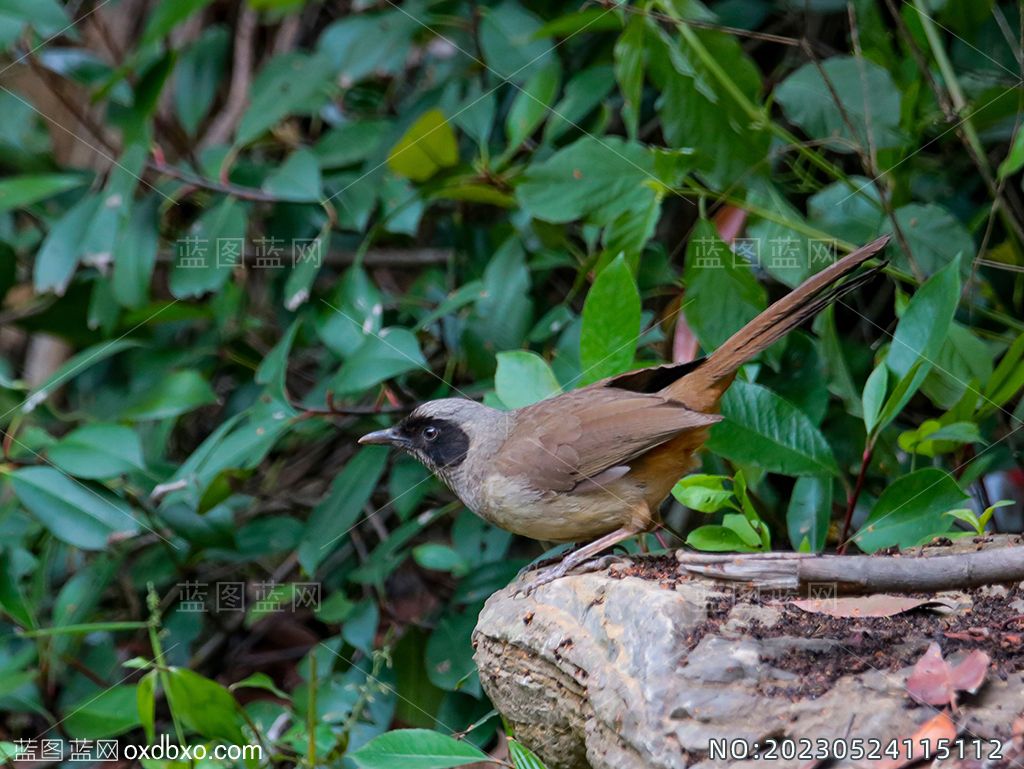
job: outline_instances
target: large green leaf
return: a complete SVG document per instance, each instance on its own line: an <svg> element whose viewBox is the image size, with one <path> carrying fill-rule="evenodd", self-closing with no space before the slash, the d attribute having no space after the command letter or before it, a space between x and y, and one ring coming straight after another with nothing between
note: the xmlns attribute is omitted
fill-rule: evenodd
<svg viewBox="0 0 1024 769"><path fill-rule="evenodd" d="M487 67L500 78L517 82L525 80L555 57L550 40L538 35L542 24L538 18L519 3L506 1L495 7L485 9L479 28L479 40Z"/></svg>
<svg viewBox="0 0 1024 769"><path fill-rule="evenodd" d="M395 173L415 181L421 182L428 179L440 170L455 165L458 161L458 145L452 125L440 109L432 109L420 116L409 128L392 149L388 156L388 165Z"/></svg>
<svg viewBox="0 0 1024 769"><path fill-rule="evenodd" d="M388 452L386 447L362 447L335 478L327 495L314 509L306 525L305 533L298 549L299 562L308 575L314 574L317 566L335 549L342 544L341 539L357 519L383 473Z"/></svg>
<svg viewBox="0 0 1024 769"><path fill-rule="evenodd" d="M713 427L707 445L709 449L735 462L757 466L771 472L800 476L837 475L839 471L829 445L819 430L803 412L763 386L738 380L727 391L721 402L721 410L725 419Z"/></svg>
<svg viewBox="0 0 1024 769"><path fill-rule="evenodd" d="M828 146L835 151L849 152L898 146L903 140L899 130L901 92L885 69L868 59L848 56L834 56L821 63L810 62L800 67L784 80L775 91L776 98L791 121L801 127L812 138L830 140Z"/></svg>
<svg viewBox="0 0 1024 769"><path fill-rule="evenodd" d="M242 719L238 704L227 688L186 668L170 668L167 673L167 697L173 713L189 729L207 738L223 740L230 744L243 745L245 739L241 729Z"/></svg>
<svg viewBox="0 0 1024 769"><path fill-rule="evenodd" d="M819 552L824 549L832 512L833 486L832 478L828 476L807 476L798 478L792 490L786 516L787 529L790 543L795 550L802 551Z"/></svg>
<svg viewBox="0 0 1024 769"><path fill-rule="evenodd" d="M942 513L959 506L967 496L950 474L937 468L926 468L896 479L886 486L864 524L852 539L863 551L870 552L891 546L910 547L945 533L952 527L955 519Z"/></svg>
<svg viewBox="0 0 1024 769"><path fill-rule="evenodd" d="M112 534L133 534L138 531L138 523L129 505L105 489L77 482L52 467L34 466L20 469L10 474L13 490L21 503L57 538L73 546L88 550L100 550L105 548Z"/></svg>
<svg viewBox="0 0 1024 769"><path fill-rule="evenodd" d="M445 769L488 760L488 756L470 743L434 731L423 729L405 729L388 732L375 738L352 754L353 759L361 769Z"/></svg>
<svg viewBox="0 0 1024 769"><path fill-rule="evenodd" d="M172 373L163 378L153 387L127 406L120 415L125 419L136 421L156 420L170 418L216 402L218 398L204 377L195 370L186 370Z"/></svg>
<svg viewBox="0 0 1024 769"><path fill-rule="evenodd" d="M175 243L175 263L170 275L170 291L178 299L193 297L221 288L229 279L235 266L241 266L245 250L245 237L247 225L247 210L236 198L227 197L204 212L184 236Z"/></svg>
<svg viewBox="0 0 1024 769"><path fill-rule="evenodd" d="M240 122L236 136L237 144L248 144L290 114L309 114L320 108L327 100L331 92L334 69L326 56L306 53L291 52L277 56L268 63L255 79L249 91L249 105Z"/></svg>
<svg viewBox="0 0 1024 769"><path fill-rule="evenodd" d="M960 260L958 256L936 273L915 293L900 319L895 331L886 361L890 369L900 377L906 375L914 364L920 359L931 365L935 364L946 338L960 296Z"/></svg>
<svg viewBox="0 0 1024 769"><path fill-rule="evenodd" d="M33 267L33 282L37 292L52 291L58 295L63 295L73 276L82 252L82 243L86 232L99 206L100 198L95 195L89 195L84 197L64 214L49 230L37 254Z"/></svg>
<svg viewBox="0 0 1024 769"><path fill-rule="evenodd" d="M282 200L297 202L319 202L323 197L321 176L317 158L310 150L300 149L290 155L281 166L268 176L263 185L263 190Z"/></svg>
<svg viewBox="0 0 1024 769"><path fill-rule="evenodd" d="M32 411L41 403L48 399L52 392L76 376L91 367L127 349L138 347L139 343L133 340L122 338L100 343L81 351L69 359L27 398L22 406L22 411L26 413Z"/></svg>
<svg viewBox="0 0 1024 769"><path fill-rule="evenodd" d="M151 279L156 262L159 239L159 206L161 199L154 194L132 206L131 215L119 235L113 254L114 263L112 285L114 295L122 306L136 308L144 305L148 298Z"/></svg>
<svg viewBox="0 0 1024 769"><path fill-rule="evenodd" d="M497 370L495 376L495 387L498 397L504 405L511 409L520 408L560 393L561 388L549 364L540 356L532 351L504 351L497 354Z"/></svg>
<svg viewBox="0 0 1024 769"><path fill-rule="evenodd" d="M379 333L366 336L361 346L345 360L336 376L331 380L330 389L337 394L343 395L361 392L400 374L418 369L428 369L427 363L421 351L416 337L404 327L383 328Z"/></svg>
<svg viewBox="0 0 1024 769"><path fill-rule="evenodd" d="M961 257L961 269L971 264L975 255L974 241L965 227L946 209L936 204L919 204L913 203L897 209L894 215L913 257L913 265L927 276L932 275L947 265L958 253ZM887 250L895 256L894 263L908 272L912 265L902 247L901 239L893 238ZM895 232L891 222L886 222L884 231Z"/></svg>
<svg viewBox="0 0 1024 769"><path fill-rule="evenodd" d="M137 686L128 684L121 684L87 696L83 702L68 705L68 713L62 725L73 738L85 740L107 739L125 733L140 725L141 721L137 707Z"/></svg>
<svg viewBox="0 0 1024 769"><path fill-rule="evenodd" d="M90 424L72 431L47 450L48 459L59 468L73 476L88 479L103 479L143 469L144 463L141 441L137 433L130 427L114 424Z"/></svg>
<svg viewBox="0 0 1024 769"><path fill-rule="evenodd" d="M553 59L549 64L535 73L516 95L506 119L505 128L510 148L516 148L537 129L546 117L558 91L561 77L561 68L557 59Z"/></svg>
<svg viewBox="0 0 1024 769"><path fill-rule="evenodd" d="M84 184L89 180L85 176L65 174L18 176L0 180L0 213L27 206Z"/></svg>
<svg viewBox="0 0 1024 769"><path fill-rule="evenodd" d="M598 138L589 136L578 140L547 160L530 166L516 192L519 203L531 216L546 221L560 223L587 217L596 223L607 224L626 211L642 210L656 194L657 178L654 174L654 162L650 151L641 145L613 137Z"/></svg>
<svg viewBox="0 0 1024 769"><path fill-rule="evenodd" d="M641 303L635 281L623 257L619 256L598 275L587 295L582 314L583 321L580 344L580 358L582 366L581 383L586 384L629 369L633 363L640 335Z"/></svg>
<svg viewBox="0 0 1024 769"><path fill-rule="evenodd" d="M766 307L766 292L755 278L751 267L734 255L727 245L720 240L710 222L701 219L693 230L687 248L684 278L686 287L682 310L688 324L705 350L713 351Z"/></svg>

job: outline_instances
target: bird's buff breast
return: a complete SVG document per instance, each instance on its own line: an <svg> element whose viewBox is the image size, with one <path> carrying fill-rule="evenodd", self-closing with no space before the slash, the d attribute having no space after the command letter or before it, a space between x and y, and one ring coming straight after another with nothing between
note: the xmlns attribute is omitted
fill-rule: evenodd
<svg viewBox="0 0 1024 769"><path fill-rule="evenodd" d="M503 529L534 539L556 542L576 541L595 538L623 526L630 518L631 509L635 502L618 493L600 490L589 493L569 492L549 492L545 494L531 488L520 479L493 474L487 477L480 486L476 500L463 500L481 517Z"/></svg>

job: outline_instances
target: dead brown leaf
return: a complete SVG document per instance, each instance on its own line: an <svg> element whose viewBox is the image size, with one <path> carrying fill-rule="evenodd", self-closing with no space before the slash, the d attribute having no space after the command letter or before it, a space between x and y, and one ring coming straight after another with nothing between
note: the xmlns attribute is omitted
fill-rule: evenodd
<svg viewBox="0 0 1024 769"><path fill-rule="evenodd" d="M876 594L865 596L842 597L827 599L808 599L792 601L792 604L807 612L824 614L834 617L848 618L867 617L889 617L922 607L941 609L953 609L957 605L952 600L937 598L920 598L883 594Z"/></svg>
<svg viewBox="0 0 1024 769"><path fill-rule="evenodd" d="M922 725L910 739L909 744L907 740L899 740L899 758L885 758L872 764L877 769L900 769L922 760L927 755L931 756L935 755L939 746L943 744L948 744L955 740L957 735L957 730L955 725L947 712L942 711Z"/></svg>
<svg viewBox="0 0 1024 769"><path fill-rule="evenodd" d="M982 651L974 650L961 662L955 666L950 665L942 656L941 650L937 643L933 642L915 665L907 681L907 691L914 698L926 704L935 705L949 704L955 708L957 691L966 691L974 694L985 680L991 657Z"/></svg>

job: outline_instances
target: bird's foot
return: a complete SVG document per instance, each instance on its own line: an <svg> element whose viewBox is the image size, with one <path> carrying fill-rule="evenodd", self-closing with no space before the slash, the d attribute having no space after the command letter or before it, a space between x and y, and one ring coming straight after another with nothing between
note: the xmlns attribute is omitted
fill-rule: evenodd
<svg viewBox="0 0 1024 769"><path fill-rule="evenodd" d="M532 580L519 588L515 597L528 597L540 587L556 580L570 573L579 574L591 573L603 570L612 564L623 560L619 555L607 555L580 562L573 563L568 557L558 563L539 570Z"/></svg>
<svg viewBox="0 0 1024 769"><path fill-rule="evenodd" d="M520 579L525 575L534 571L541 571L548 567L561 563L575 551L578 547L574 547L566 551L556 555L534 561L521 568L515 578Z"/></svg>

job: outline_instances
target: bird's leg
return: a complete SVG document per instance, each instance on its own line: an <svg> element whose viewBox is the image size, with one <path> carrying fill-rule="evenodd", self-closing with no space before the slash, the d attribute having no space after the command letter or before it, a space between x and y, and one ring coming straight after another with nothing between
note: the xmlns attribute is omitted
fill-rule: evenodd
<svg viewBox="0 0 1024 769"><path fill-rule="evenodd" d="M559 563L580 547L580 544L574 544L571 548L560 554L541 559L526 565L516 575L517 579L530 572L540 570L550 565Z"/></svg>
<svg viewBox="0 0 1024 769"><path fill-rule="evenodd" d="M623 527L609 533L565 556L559 564L546 568L539 572L533 580L523 588L522 592L527 596L541 586L561 577L590 558L624 540L639 533L636 529Z"/></svg>

